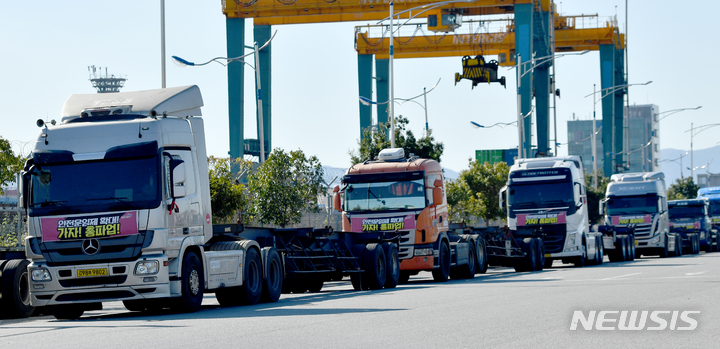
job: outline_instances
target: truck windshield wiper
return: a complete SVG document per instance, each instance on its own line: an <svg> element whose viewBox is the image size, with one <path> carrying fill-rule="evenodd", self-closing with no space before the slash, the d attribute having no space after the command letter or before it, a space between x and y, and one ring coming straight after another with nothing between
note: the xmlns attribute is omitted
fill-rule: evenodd
<svg viewBox="0 0 720 349"><path fill-rule="evenodd" d="M65 203L68 201L64 200L56 200L50 201L52 200L46 200L46 201L34 203L31 204L32 207L41 206L61 206L66 207Z"/></svg>
<svg viewBox="0 0 720 349"><path fill-rule="evenodd" d="M105 197L103 198L94 198L86 199L86 201L90 201L109 200L115 200L122 203L128 204L131 202L127 201L127 197Z"/></svg>

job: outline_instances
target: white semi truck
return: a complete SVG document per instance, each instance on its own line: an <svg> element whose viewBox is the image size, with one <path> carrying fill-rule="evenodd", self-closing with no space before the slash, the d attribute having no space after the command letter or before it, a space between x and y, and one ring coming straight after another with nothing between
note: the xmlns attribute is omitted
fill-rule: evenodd
<svg viewBox="0 0 720 349"><path fill-rule="evenodd" d="M197 85L145 91L101 94L72 95L63 106L61 124L37 122L42 129L23 174L21 204L27 209L29 235L24 244L29 266L29 295L32 306L47 306L58 319L80 318L84 311L101 308L105 301L122 301L129 310L143 310L168 306L187 312L199 309L205 292L214 292L220 305L253 304L259 301L277 301L284 287L295 291L320 290L326 275L361 273L384 281L388 263L399 264L396 253L393 260L377 249L379 245L397 248L397 242L383 234L346 234L310 229L244 229L239 225L212 225L212 218L204 127L200 109L204 103ZM371 258L360 257L369 246L375 251Z"/></svg>
<svg viewBox="0 0 720 349"><path fill-rule="evenodd" d="M507 185L500 191L500 203L502 208L506 210L509 230L516 239L527 244L531 238L537 238L543 243L539 247L542 251L536 270L552 266L555 259L581 267L587 262L595 264L602 263L603 253L598 235L589 230L586 189L582 164L578 156L519 159L510 167ZM488 246L494 245L488 241Z"/></svg>
<svg viewBox="0 0 720 349"><path fill-rule="evenodd" d="M669 232L668 205L664 176L663 172L645 172L641 173L613 174L606 190L606 198L601 201L599 208L600 214L604 216L604 224L598 227L599 231L603 234L604 246L611 261L629 261L640 255L658 255L663 258L672 255L681 254L679 241L679 237Z"/></svg>

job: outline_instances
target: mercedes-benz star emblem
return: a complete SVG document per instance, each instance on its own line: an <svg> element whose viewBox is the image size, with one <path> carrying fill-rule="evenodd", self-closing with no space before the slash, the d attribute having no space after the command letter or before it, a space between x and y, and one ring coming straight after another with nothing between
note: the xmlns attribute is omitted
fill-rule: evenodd
<svg viewBox="0 0 720 349"><path fill-rule="evenodd" d="M87 239L83 241L82 246L82 251L87 255L93 255L99 252L100 248L99 240L95 239Z"/></svg>

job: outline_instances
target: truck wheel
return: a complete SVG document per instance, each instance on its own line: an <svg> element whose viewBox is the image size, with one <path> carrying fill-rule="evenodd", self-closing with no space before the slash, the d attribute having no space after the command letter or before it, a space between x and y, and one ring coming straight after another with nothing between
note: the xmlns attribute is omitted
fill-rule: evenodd
<svg viewBox="0 0 720 349"><path fill-rule="evenodd" d="M537 269L537 246L534 239L529 239L523 240L521 247L525 255L522 259L517 260L514 266L516 272L533 271Z"/></svg>
<svg viewBox="0 0 720 349"><path fill-rule="evenodd" d="M367 287L372 290L381 289L385 284L387 272L386 259L383 249L380 244L374 243L369 243L366 248L364 257L365 267L365 275L367 278Z"/></svg>
<svg viewBox="0 0 720 349"><path fill-rule="evenodd" d="M579 268L584 267L587 259L587 253L586 242L585 244L584 240L580 247L581 249L581 255L575 258L574 265L575 267Z"/></svg>
<svg viewBox="0 0 720 349"><path fill-rule="evenodd" d="M714 245L712 247L712 252L720 252L720 232L716 232L714 241Z"/></svg>
<svg viewBox="0 0 720 349"><path fill-rule="evenodd" d="M58 320L73 320L78 319L82 316L84 312L84 308L76 304L69 304L65 305L59 305L51 306L50 309L51 314Z"/></svg>
<svg viewBox="0 0 720 349"><path fill-rule="evenodd" d="M262 285L263 281L262 264L261 258L256 248L249 248L246 252L245 262L243 270L244 279L243 277L243 284L241 287L240 298L242 304L253 305L258 303L262 294Z"/></svg>
<svg viewBox="0 0 720 349"><path fill-rule="evenodd" d="M596 264L597 265L602 265L604 261L604 243L602 237L596 237L596 241L598 253L598 258L599 258Z"/></svg>
<svg viewBox="0 0 720 349"><path fill-rule="evenodd" d="M693 254L699 254L700 250L700 244L699 237L698 233L693 235L694 239L694 249Z"/></svg>
<svg viewBox="0 0 720 349"><path fill-rule="evenodd" d="M488 268L488 260L486 252L486 243L483 237L478 237L477 241L476 239L477 247L476 251L477 259L476 272L482 274L486 273Z"/></svg>
<svg viewBox="0 0 720 349"><path fill-rule="evenodd" d="M263 284L261 298L262 302L276 302L279 300L283 287L283 272L282 261L279 254L275 248L268 248L265 262L266 274Z"/></svg>
<svg viewBox="0 0 720 349"><path fill-rule="evenodd" d="M476 269L476 262L477 256L476 258L475 244L469 244L468 249L468 264L461 266L457 269L456 276L460 279L471 279L475 277Z"/></svg>
<svg viewBox="0 0 720 349"><path fill-rule="evenodd" d="M545 261L545 252L544 243L542 239L543 238L534 238L536 245L537 249L536 250L537 252L536 271L541 271L544 269Z"/></svg>
<svg viewBox="0 0 720 349"><path fill-rule="evenodd" d="M659 257L662 258L667 258L669 254L669 244L668 239L669 241L669 236L666 236L664 247L659 249ZM682 249L682 241L680 244L680 245Z"/></svg>
<svg viewBox="0 0 720 349"><path fill-rule="evenodd" d="M434 281L439 282L444 282L448 280L450 270L451 262L450 258L451 258L449 247L446 242L441 242L439 252L438 268L433 270L432 273Z"/></svg>
<svg viewBox="0 0 720 349"><path fill-rule="evenodd" d="M634 235L630 235L629 238L630 256L629 260L633 262L636 258L636 253L635 240Z"/></svg>
<svg viewBox="0 0 720 349"><path fill-rule="evenodd" d="M384 251L387 259L386 263L387 271L385 283L383 288L395 288L399 282L400 272L400 267L399 254L398 249L395 243L384 242L382 245Z"/></svg>
<svg viewBox="0 0 720 349"><path fill-rule="evenodd" d="M0 309L3 318L26 318L31 316L34 310L30 303L29 285L29 281L27 268L30 262L24 259L16 259L7 261L2 269L2 279L0 279Z"/></svg>
<svg viewBox="0 0 720 349"><path fill-rule="evenodd" d="M182 294L180 298L176 300L174 308L182 312L195 312L200 309L202 302L205 287L204 282L204 273L198 256L193 252L187 252L183 258L181 277L181 288Z"/></svg>

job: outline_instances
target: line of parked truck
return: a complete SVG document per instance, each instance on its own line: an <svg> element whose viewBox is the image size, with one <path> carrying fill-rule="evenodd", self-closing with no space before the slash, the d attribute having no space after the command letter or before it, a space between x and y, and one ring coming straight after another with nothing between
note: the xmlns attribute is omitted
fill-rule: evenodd
<svg viewBox="0 0 720 349"><path fill-rule="evenodd" d="M22 175L20 206L27 211L28 227L24 257L0 254L0 314L5 317L27 317L39 306L61 319L77 319L87 310L102 309L102 302L121 301L130 311L144 311L168 307L187 312L198 311L205 293L214 293L221 306L277 301L283 293L319 292L326 281L349 277L355 290L393 288L422 271L430 271L435 281L472 278L492 266L512 267L518 271L536 271L551 267L556 260L576 265L601 264L606 253L611 261L627 261L641 255L666 256L719 250L716 224L720 224L720 189L702 191L698 200L668 201L663 173L613 174L601 206L604 222L597 230L590 230L584 172L579 156L518 159L510 169L506 186L499 193L501 206L507 214L507 227L472 227L449 223L445 186L446 180L439 162L404 154L402 149L384 149L376 159L353 165L342 178L342 185L334 188L333 207L342 213L342 230L253 228L235 224L213 226L203 121L201 117L202 97L196 85L156 90L105 94L72 95L64 105L60 124L38 122L41 132Z"/></svg>

